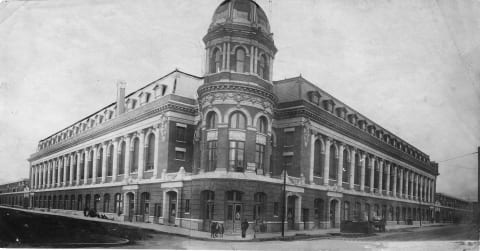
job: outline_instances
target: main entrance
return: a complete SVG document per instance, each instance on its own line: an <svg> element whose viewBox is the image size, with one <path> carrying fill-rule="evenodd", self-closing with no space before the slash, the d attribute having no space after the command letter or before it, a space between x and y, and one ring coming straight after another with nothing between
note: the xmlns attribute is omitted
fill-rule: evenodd
<svg viewBox="0 0 480 251"><path fill-rule="evenodd" d="M128 221L132 222L135 214L135 197L133 193L132 192L128 192L130 193L127 193L127 204L128 206L127 211L128 209L127 221Z"/></svg>
<svg viewBox="0 0 480 251"><path fill-rule="evenodd" d="M295 208L295 203L297 198L298 197L294 195L292 196L288 196L287 205L287 216L288 230L292 230L295 229L295 217L296 213Z"/></svg>

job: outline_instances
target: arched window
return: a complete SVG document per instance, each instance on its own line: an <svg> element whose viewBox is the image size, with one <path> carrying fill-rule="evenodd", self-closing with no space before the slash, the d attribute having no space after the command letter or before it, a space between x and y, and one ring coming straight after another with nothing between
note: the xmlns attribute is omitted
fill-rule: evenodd
<svg viewBox="0 0 480 251"><path fill-rule="evenodd" d="M314 176L321 177L323 177L323 159L324 157L322 147L322 143L321 141L317 139L315 142L314 147Z"/></svg>
<svg viewBox="0 0 480 251"><path fill-rule="evenodd" d="M70 205L69 209L72 210L76 209L75 208L75 195L71 195L70 200Z"/></svg>
<svg viewBox="0 0 480 251"><path fill-rule="evenodd" d="M262 54L259 59L257 72L260 77L266 80L269 80L268 71L267 59L265 55L266 54Z"/></svg>
<svg viewBox="0 0 480 251"><path fill-rule="evenodd" d="M263 221L265 217L266 199L266 194L262 192L258 192L260 193L255 193L254 198L254 210L253 214L254 216L254 220L261 222Z"/></svg>
<svg viewBox="0 0 480 251"><path fill-rule="evenodd" d="M350 203L348 201L344 201L343 204L343 220L350 220Z"/></svg>
<svg viewBox="0 0 480 251"><path fill-rule="evenodd" d="M125 159L126 147L126 143L123 141L120 146L120 154L118 162L118 173L119 175L124 174L125 170Z"/></svg>
<svg viewBox="0 0 480 251"><path fill-rule="evenodd" d="M113 162L114 152L114 148L112 144L109 148L109 150L107 158L107 176L112 176L113 172Z"/></svg>
<svg viewBox="0 0 480 251"><path fill-rule="evenodd" d="M150 133L149 137L148 135L146 154L147 154L146 159L146 170L153 170L154 166L154 162L155 144L155 135L152 133Z"/></svg>
<svg viewBox="0 0 480 251"><path fill-rule="evenodd" d="M360 183L361 173L360 156L357 152L355 155L355 159L354 168L355 166L354 175L354 183L355 185L359 185Z"/></svg>
<svg viewBox="0 0 480 251"><path fill-rule="evenodd" d="M349 178L350 174L349 170L350 163L348 157L349 152L345 149L344 148L343 155L343 163L342 178L342 182L347 183L349 183Z"/></svg>
<svg viewBox="0 0 480 251"><path fill-rule="evenodd" d="M214 211L214 205L215 195L214 191L206 190L205 190L201 192L201 205L202 215L204 220L211 220L213 219Z"/></svg>
<svg viewBox="0 0 480 251"><path fill-rule="evenodd" d="M85 166L87 161L85 152L83 153L82 154L80 168L80 178L81 180L85 178L84 176Z"/></svg>
<svg viewBox="0 0 480 251"><path fill-rule="evenodd" d="M245 70L245 50L242 48L238 48L235 53L236 61L236 72L241 72L242 74Z"/></svg>
<svg viewBox="0 0 480 251"><path fill-rule="evenodd" d="M362 219L361 210L361 204L360 202L356 202L355 204L354 213L354 217L356 221L360 221L364 219Z"/></svg>
<svg viewBox="0 0 480 251"><path fill-rule="evenodd" d="M109 194L105 194L104 197L103 212L109 212L110 210L110 196Z"/></svg>
<svg viewBox="0 0 480 251"><path fill-rule="evenodd" d="M100 201L100 196L99 194L95 194L94 196L93 207L96 212L98 209L98 205Z"/></svg>
<svg viewBox="0 0 480 251"><path fill-rule="evenodd" d="M149 215L149 211L150 197L150 193L146 192L144 192L141 194L140 209L140 214L145 215Z"/></svg>
<svg viewBox="0 0 480 251"><path fill-rule="evenodd" d="M122 195L120 193L116 193L114 199L114 212L120 215L123 213L123 202Z"/></svg>
<svg viewBox="0 0 480 251"><path fill-rule="evenodd" d="M207 129L213 129L217 128L217 113L212 111L207 114Z"/></svg>
<svg viewBox="0 0 480 251"><path fill-rule="evenodd" d="M336 147L332 144L330 147L330 153L329 172L329 179L333 180L337 180L337 166L338 162L337 153Z"/></svg>
<svg viewBox="0 0 480 251"><path fill-rule="evenodd" d="M139 139L137 138L136 137L133 141L133 150L132 155L133 153L132 159L131 168L130 172L132 173L136 173L138 170L139 152Z"/></svg>
<svg viewBox="0 0 480 251"><path fill-rule="evenodd" d="M93 149L91 152L90 150L88 165L88 173L87 178L92 178L93 176L93 163L94 159L93 158L94 156L93 152L94 154Z"/></svg>
<svg viewBox="0 0 480 251"><path fill-rule="evenodd" d="M230 128L237 129L246 129L246 119L244 114L240 112L234 112L230 117Z"/></svg>
<svg viewBox="0 0 480 251"><path fill-rule="evenodd" d="M91 195L89 194L87 194L85 198L85 207L90 209L91 203Z"/></svg>
<svg viewBox="0 0 480 251"><path fill-rule="evenodd" d="M261 116L257 121L257 132L266 134L267 132L267 119L263 116Z"/></svg>
<svg viewBox="0 0 480 251"><path fill-rule="evenodd" d="M370 187L370 176L371 170L370 159L369 157L365 157L365 176L364 176L365 178L364 183L365 187Z"/></svg>
<svg viewBox="0 0 480 251"><path fill-rule="evenodd" d="M64 195L64 202L63 209L66 209L64 210L68 209L68 195Z"/></svg>
<svg viewBox="0 0 480 251"><path fill-rule="evenodd" d="M379 189L379 181L380 177L379 176L380 174L379 169L379 165L378 160L374 160L374 183L373 185L375 190L378 189Z"/></svg>
<svg viewBox="0 0 480 251"><path fill-rule="evenodd" d="M214 51L211 65L211 73L217 73L221 71L222 67L222 54L220 50L221 49L216 48Z"/></svg>
<svg viewBox="0 0 480 251"><path fill-rule="evenodd" d="M96 177L101 177L102 175L103 156L103 148L100 148L99 152L97 153L99 154L97 162L97 170Z"/></svg>
<svg viewBox="0 0 480 251"><path fill-rule="evenodd" d="M83 209L82 206L82 195L78 195L77 202L77 210L79 211Z"/></svg>

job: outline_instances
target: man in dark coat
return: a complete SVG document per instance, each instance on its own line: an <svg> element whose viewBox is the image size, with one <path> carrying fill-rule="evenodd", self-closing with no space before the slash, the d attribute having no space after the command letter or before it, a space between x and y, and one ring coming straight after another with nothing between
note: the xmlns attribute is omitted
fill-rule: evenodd
<svg viewBox="0 0 480 251"><path fill-rule="evenodd" d="M242 238L245 238L247 229L248 229L249 225L249 224L245 218L241 224Z"/></svg>

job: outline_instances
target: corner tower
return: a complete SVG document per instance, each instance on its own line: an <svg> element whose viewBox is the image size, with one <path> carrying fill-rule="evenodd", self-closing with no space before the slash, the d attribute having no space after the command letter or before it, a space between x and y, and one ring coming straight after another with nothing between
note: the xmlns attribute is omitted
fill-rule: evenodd
<svg viewBox="0 0 480 251"><path fill-rule="evenodd" d="M219 5L215 11L210 26L206 35L203 39L206 46L206 51L204 84L198 89L198 95L202 125L202 142L200 172L218 171L237 172L251 172L260 175L267 175L271 172L269 166L271 151L271 128L273 116L273 112L277 99L273 93L272 74L274 56L277 52L266 14L258 4L251 0L226 0Z"/></svg>

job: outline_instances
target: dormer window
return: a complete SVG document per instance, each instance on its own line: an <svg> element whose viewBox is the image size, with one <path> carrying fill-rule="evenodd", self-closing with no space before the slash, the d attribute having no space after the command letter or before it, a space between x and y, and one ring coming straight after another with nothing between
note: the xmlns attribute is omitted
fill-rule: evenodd
<svg viewBox="0 0 480 251"><path fill-rule="evenodd" d="M359 119L358 124L360 128L360 129L365 130L366 128L366 121L364 120L360 120Z"/></svg>
<svg viewBox="0 0 480 251"><path fill-rule="evenodd" d="M348 114L348 119L351 124L356 125L358 118L356 114L350 114L349 116Z"/></svg>
<svg viewBox="0 0 480 251"><path fill-rule="evenodd" d="M368 132L373 135L375 135L375 133L376 129L374 125L370 125L369 127L368 125Z"/></svg>
<svg viewBox="0 0 480 251"><path fill-rule="evenodd" d="M325 100L324 102L323 100L324 109L330 112L331 113L333 113L334 105L335 105L333 101L334 100Z"/></svg>
<svg viewBox="0 0 480 251"><path fill-rule="evenodd" d="M336 110L337 114L337 116L343 119L345 119L346 113L346 108L342 107L338 107Z"/></svg>
<svg viewBox="0 0 480 251"><path fill-rule="evenodd" d="M309 101L310 101L315 104L318 105L320 104L320 100L321 96L318 91L311 91L309 92L308 93L308 97Z"/></svg>

